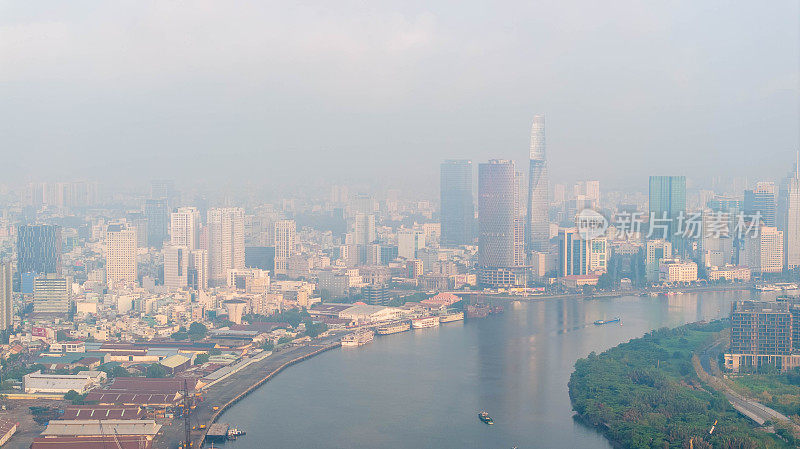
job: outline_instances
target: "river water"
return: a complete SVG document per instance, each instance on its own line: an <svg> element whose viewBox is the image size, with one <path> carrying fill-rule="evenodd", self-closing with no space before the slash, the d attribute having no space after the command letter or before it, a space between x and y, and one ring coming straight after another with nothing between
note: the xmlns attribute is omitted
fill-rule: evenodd
<svg viewBox="0 0 800 449"><path fill-rule="evenodd" d="M246 430L247 436L224 444L230 449L268 448L481 448L611 448L601 434L574 421L566 385L577 359L602 351L657 328L728 316L732 301L753 296L748 292L708 292L667 297L625 297L586 300L574 299L505 302L505 314L447 324L434 328L381 337L361 348L338 348L289 368L230 409L219 419ZM496 422L492 427L479 422L477 412L484 408ZM621 324L593 325L594 320L621 317Z"/></svg>

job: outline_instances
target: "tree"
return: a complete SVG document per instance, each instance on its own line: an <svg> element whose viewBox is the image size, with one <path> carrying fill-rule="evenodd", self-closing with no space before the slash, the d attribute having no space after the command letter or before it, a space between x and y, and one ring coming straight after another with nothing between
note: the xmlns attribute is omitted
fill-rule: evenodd
<svg viewBox="0 0 800 449"><path fill-rule="evenodd" d="M291 342L293 340L292 337L286 336L282 337L280 337L278 341L278 344L283 344Z"/></svg>
<svg viewBox="0 0 800 449"><path fill-rule="evenodd" d="M262 349L266 351L273 351L275 347L274 343L272 341L268 340L262 345Z"/></svg>
<svg viewBox="0 0 800 449"><path fill-rule="evenodd" d="M163 378L167 377L167 371L162 365L158 364L152 364L147 368L146 377L149 378Z"/></svg>
<svg viewBox="0 0 800 449"><path fill-rule="evenodd" d="M70 339L69 335L69 331L65 330L58 330L56 333L56 338L58 342L67 341Z"/></svg>
<svg viewBox="0 0 800 449"><path fill-rule="evenodd" d="M201 354L196 355L194 364L197 365L201 365L209 361L210 355L206 353L201 353Z"/></svg>
<svg viewBox="0 0 800 449"><path fill-rule="evenodd" d="M198 340L203 338L207 335L208 329L204 324L197 322L193 322L190 326L188 332L188 336L193 340Z"/></svg>
<svg viewBox="0 0 800 449"><path fill-rule="evenodd" d="M316 338L320 334L328 330L328 326L324 323L315 323L310 319L306 319L304 322L306 331L305 332L308 336L312 338Z"/></svg>

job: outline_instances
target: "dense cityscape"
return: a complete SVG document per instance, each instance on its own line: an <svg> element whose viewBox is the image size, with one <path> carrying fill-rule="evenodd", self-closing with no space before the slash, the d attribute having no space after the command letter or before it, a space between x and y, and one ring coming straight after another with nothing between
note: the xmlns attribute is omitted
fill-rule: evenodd
<svg viewBox="0 0 800 449"><path fill-rule="evenodd" d="M0 0L0 292L0 449L213 449L307 448L776 449L800 447L800 2L552 2L540 1L225 2Z"/></svg>
<svg viewBox="0 0 800 449"><path fill-rule="evenodd" d="M329 195L313 198L285 198L279 203L221 207L210 201L181 194L173 180L154 180L148 193L109 195L98 182L33 183L4 192L2 229L3 395L13 411L4 420L4 441L37 448L114 443L167 447L235 437L238 429L215 423L218 414L285 366L337 346L362 346L376 337L503 313L503 302L575 297L588 299L629 295L649 297L681 295L693 290L796 291L800 261L800 181L796 166L777 182L760 181L743 191L688 190L685 176L650 176L647 194L602 194L598 180L549 186L544 117L537 114L532 124L529 169L525 174L509 159L474 163L468 159L441 162L441 194L438 202L404 198L399 191L366 192L341 185L331 185ZM784 371L800 366L799 303L785 295L780 303L738 302L733 311L730 352L725 354L723 368L736 373L768 366ZM609 317L593 323L599 325L621 320Z"/></svg>

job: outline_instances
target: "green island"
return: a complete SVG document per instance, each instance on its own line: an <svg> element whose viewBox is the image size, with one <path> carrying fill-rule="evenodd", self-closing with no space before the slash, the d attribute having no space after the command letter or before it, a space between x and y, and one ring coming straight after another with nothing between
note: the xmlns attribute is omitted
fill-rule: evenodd
<svg viewBox="0 0 800 449"><path fill-rule="evenodd" d="M694 352L715 337L725 326L722 321L709 323L691 324L674 329L660 329L598 354L592 353L586 358L577 361L569 382L569 392L576 419L599 430L618 448L667 448L726 449L785 448L794 446L784 439L763 430L737 412L723 395L701 381L694 368L692 357Z"/></svg>

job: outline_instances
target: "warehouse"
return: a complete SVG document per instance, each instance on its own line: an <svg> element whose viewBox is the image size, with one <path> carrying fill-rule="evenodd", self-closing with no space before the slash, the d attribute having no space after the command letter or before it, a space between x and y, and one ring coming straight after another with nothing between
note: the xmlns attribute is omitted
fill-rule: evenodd
<svg viewBox="0 0 800 449"><path fill-rule="evenodd" d="M73 390L81 394L85 393L91 389L96 387L106 380L106 373L99 371L82 371L73 375L43 374L39 371L27 374L23 378L23 386L25 393L48 393L65 394L71 390Z"/></svg>
<svg viewBox="0 0 800 449"><path fill-rule="evenodd" d="M41 435L44 437L54 436L59 437L88 437L117 436L128 436L143 437L147 440L152 440L162 427L153 420L51 420Z"/></svg>
<svg viewBox="0 0 800 449"><path fill-rule="evenodd" d="M111 448L122 449L150 449L153 443L144 436L98 436L96 437L39 437L34 439L29 449L107 449Z"/></svg>

